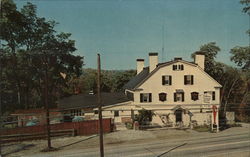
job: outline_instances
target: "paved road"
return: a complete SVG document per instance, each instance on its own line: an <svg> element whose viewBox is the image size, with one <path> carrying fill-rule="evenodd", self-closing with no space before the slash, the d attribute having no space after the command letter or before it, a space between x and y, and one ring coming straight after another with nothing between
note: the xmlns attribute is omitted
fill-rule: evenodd
<svg viewBox="0 0 250 157"><path fill-rule="evenodd" d="M234 157L232 156L241 157L250 157L250 133L246 132L227 136L205 137L193 137L183 141L184 140L166 140L148 141L142 144L119 144L105 147L105 157L185 157L221 157ZM92 148L90 149L74 150L70 150L50 153L48 154L38 154L34 157L54 157L58 156L63 157L92 157L99 156L99 148Z"/></svg>

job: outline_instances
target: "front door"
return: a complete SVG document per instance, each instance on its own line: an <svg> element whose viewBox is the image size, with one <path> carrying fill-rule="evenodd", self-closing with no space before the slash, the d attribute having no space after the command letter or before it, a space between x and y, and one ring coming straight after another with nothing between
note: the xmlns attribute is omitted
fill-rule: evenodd
<svg viewBox="0 0 250 157"><path fill-rule="evenodd" d="M178 109L180 110L176 110L175 112L176 120L176 124L178 122L182 122L182 110Z"/></svg>

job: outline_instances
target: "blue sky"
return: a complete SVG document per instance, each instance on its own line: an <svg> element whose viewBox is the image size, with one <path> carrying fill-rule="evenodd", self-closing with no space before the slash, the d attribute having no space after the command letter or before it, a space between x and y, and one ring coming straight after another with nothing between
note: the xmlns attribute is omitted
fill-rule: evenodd
<svg viewBox="0 0 250 157"><path fill-rule="evenodd" d="M236 46L247 46L249 43L249 38L245 32L249 27L249 17L241 11L243 6L239 2L239 0L31 0L30 2L37 5L38 16L57 21L59 24L55 29L60 32L67 32L72 33L72 39L76 40L76 48L78 49L75 54L80 55L85 57L85 68L96 68L96 55L98 51L101 55L103 69L136 69L136 58L145 58L147 65L149 52L159 52L159 61L167 61L177 57L182 57L183 59L191 61L190 54L195 51L203 44L213 41L222 48L217 57L217 61L223 62L227 64L234 65L230 60L230 49ZM27 2L26 0L15 0L19 8ZM164 36L164 42L165 52L162 58L162 52L163 34ZM164 35L162 28L164 24Z"/></svg>

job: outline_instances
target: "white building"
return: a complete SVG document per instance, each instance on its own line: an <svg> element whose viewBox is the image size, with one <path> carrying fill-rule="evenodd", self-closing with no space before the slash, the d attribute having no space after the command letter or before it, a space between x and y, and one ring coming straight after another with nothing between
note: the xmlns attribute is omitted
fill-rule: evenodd
<svg viewBox="0 0 250 157"><path fill-rule="evenodd" d="M144 109L153 111L156 115L153 119L152 123L160 125L179 126L177 125L189 126L191 121L199 125L210 124L213 120L213 124L218 124L218 112L216 112L216 118L212 112L215 107L219 110L220 104L220 91L221 85L204 71L205 56L200 53L196 53L194 62L185 61L180 58L176 58L172 61L162 63L158 63L158 53L149 53L149 66L145 67L144 64L144 59L137 59L137 75L125 85L125 92L127 96L131 98L130 102L104 107L103 116L114 116L116 122L123 121L122 118L129 117L134 114L136 114L138 110Z"/></svg>

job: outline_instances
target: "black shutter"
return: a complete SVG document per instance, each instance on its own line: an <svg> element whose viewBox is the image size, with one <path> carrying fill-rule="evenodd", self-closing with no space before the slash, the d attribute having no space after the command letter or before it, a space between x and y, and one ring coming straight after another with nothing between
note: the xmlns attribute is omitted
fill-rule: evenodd
<svg viewBox="0 0 250 157"><path fill-rule="evenodd" d="M169 76L169 85L172 85L172 76Z"/></svg>
<svg viewBox="0 0 250 157"><path fill-rule="evenodd" d="M194 82L194 78L192 74L191 76L191 82L192 86Z"/></svg>
<svg viewBox="0 0 250 157"><path fill-rule="evenodd" d="M182 64L181 66L181 70L184 70L184 66Z"/></svg>
<svg viewBox="0 0 250 157"><path fill-rule="evenodd" d="M140 102L143 102L143 94L141 92L140 97Z"/></svg>
<svg viewBox="0 0 250 157"><path fill-rule="evenodd" d="M149 102L152 102L152 95L153 94L149 93Z"/></svg>
<svg viewBox="0 0 250 157"><path fill-rule="evenodd" d="M177 100L176 95L178 94L174 93L174 102L178 101Z"/></svg>
<svg viewBox="0 0 250 157"><path fill-rule="evenodd" d="M215 91L213 91L212 94L212 100L215 100Z"/></svg>
<svg viewBox="0 0 250 157"><path fill-rule="evenodd" d="M188 84L187 83L187 80L186 82L187 78L187 75L184 75L184 85Z"/></svg>
<svg viewBox="0 0 250 157"><path fill-rule="evenodd" d="M184 91L182 94L182 102L184 102Z"/></svg>
<svg viewBox="0 0 250 157"><path fill-rule="evenodd" d="M165 85L165 76L162 76L162 85Z"/></svg>
<svg viewBox="0 0 250 157"><path fill-rule="evenodd" d="M176 70L177 69L177 65L173 65L173 70Z"/></svg>

